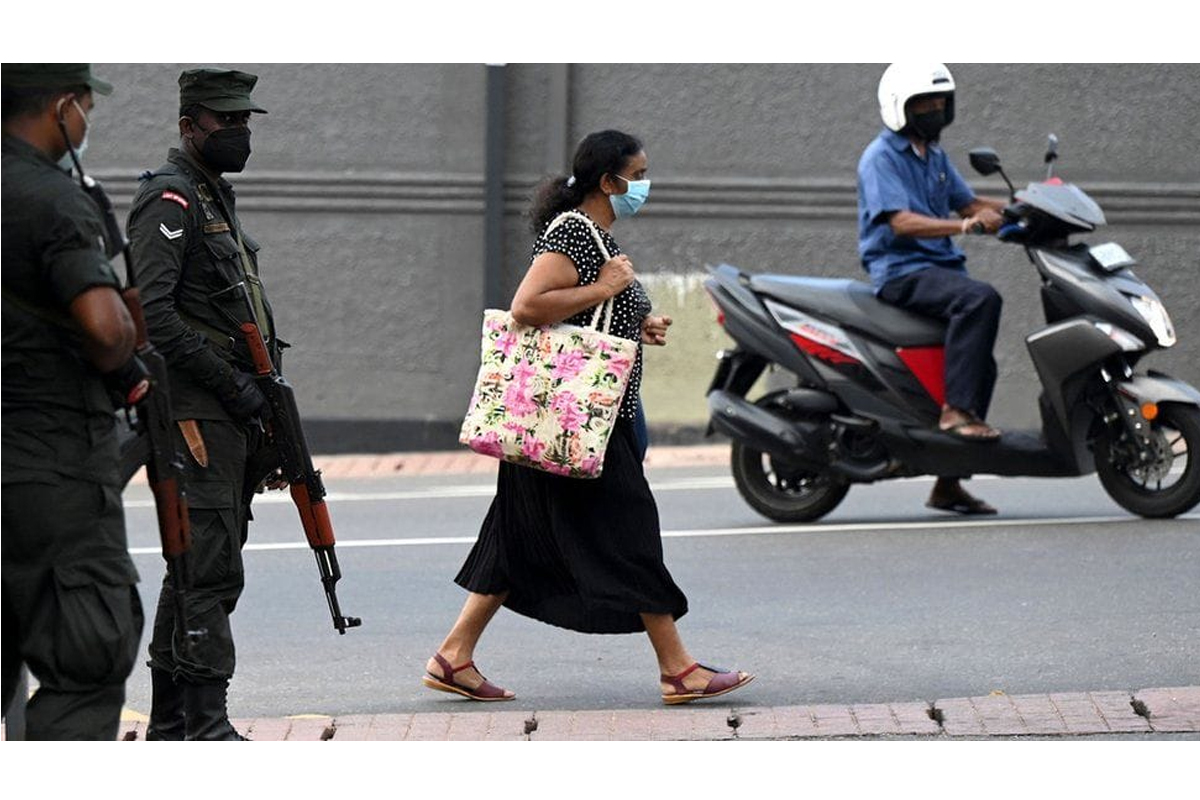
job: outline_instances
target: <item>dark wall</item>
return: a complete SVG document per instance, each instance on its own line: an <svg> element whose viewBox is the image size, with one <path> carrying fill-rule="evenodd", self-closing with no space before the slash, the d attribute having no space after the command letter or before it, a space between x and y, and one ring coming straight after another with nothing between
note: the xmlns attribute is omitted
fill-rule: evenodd
<svg viewBox="0 0 1200 800"><path fill-rule="evenodd" d="M379 450L452 446L473 383L483 302L486 68L478 65L245 65L231 65L261 75L255 98L271 112L254 118L254 154L245 174L233 177L245 226L263 245L263 274L284 336L295 344L286 364L319 450ZM693 275L708 264L726 261L754 270L860 278L854 224L854 170L861 150L881 128L874 93L884 65L511 65L506 68L504 291L510 294L527 265L531 239L521 215L538 178L563 169L576 140L591 130L615 126L640 135L646 142L655 188L642 216L616 233L642 273L664 277ZM1017 184L1041 178L1046 133L1060 137L1060 174L1087 189L1104 207L1111 225L1095 239L1120 241L1142 262L1137 271L1162 294L1178 328L1180 345L1152 358L1151 365L1200 383L1200 171L1195 130L1200 121L1200 67L1193 65L953 65L958 116L943 138L958 167L981 192L1002 193L999 181L976 179L966 165L965 150L983 143L997 148ZM109 65L94 68L118 90L98 105L87 163L125 206L135 189L137 172L159 164L176 139L177 75L186 65ZM1016 248L981 239L965 242L972 274L993 282L1007 299L998 354L1002 374L993 414L1002 423L1033 423L1034 378L1022 341L1040 322L1035 274ZM695 385L674 377L666 387L647 375L647 390L668 398L702 391L711 351L683 342L654 358L671 362L660 376L702 375ZM695 403L657 401L652 423L698 424Z"/></svg>

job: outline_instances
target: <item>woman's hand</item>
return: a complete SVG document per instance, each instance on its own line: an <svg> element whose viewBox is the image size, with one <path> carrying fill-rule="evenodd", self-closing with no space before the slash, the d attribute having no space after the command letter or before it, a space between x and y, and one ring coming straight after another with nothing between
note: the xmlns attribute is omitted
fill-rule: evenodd
<svg viewBox="0 0 1200 800"><path fill-rule="evenodd" d="M628 257L622 254L615 257L606 262L601 266L596 283L605 289L606 297L613 297L631 285L636 277L632 263Z"/></svg>
<svg viewBox="0 0 1200 800"><path fill-rule="evenodd" d="M662 346L666 345L667 328L674 322L670 316L657 316L649 315L643 319L641 331L641 340L643 344Z"/></svg>

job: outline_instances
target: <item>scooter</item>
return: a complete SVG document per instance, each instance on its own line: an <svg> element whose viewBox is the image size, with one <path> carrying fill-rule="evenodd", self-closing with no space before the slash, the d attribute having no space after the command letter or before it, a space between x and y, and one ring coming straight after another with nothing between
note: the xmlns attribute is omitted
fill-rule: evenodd
<svg viewBox="0 0 1200 800"><path fill-rule="evenodd" d="M1097 473L1105 490L1120 506L1142 517L1167 518L1183 514L1200 502L1200 390L1157 371L1135 372L1136 363L1149 352L1176 344L1175 330L1160 297L1131 271L1136 262L1117 242L1090 245L1070 239L1106 224L1101 208L1079 188L1054 176L1058 141L1051 135L1046 179L1016 192L993 149L972 150L969 163L982 175L1001 174L1012 196L997 238L1022 247L1039 276L1046 326L1025 338L1040 385L1041 430L1004 432L998 441L973 443L936 428L944 400L944 323L878 301L868 283L852 280L747 273L727 264L710 269L704 285L717 308L718 320L737 347L722 353L708 392L709 433L718 431L732 439L732 470L739 493L758 513L780 522L814 521L834 510L853 484L920 475L1069 477ZM746 397L769 365L785 371L786 384L752 400Z"/></svg>

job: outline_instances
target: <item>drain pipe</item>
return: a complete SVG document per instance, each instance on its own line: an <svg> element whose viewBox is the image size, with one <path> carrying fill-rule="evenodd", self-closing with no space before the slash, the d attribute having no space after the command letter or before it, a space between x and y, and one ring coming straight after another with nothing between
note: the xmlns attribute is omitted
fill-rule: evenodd
<svg viewBox="0 0 1200 800"><path fill-rule="evenodd" d="M485 308L506 308L507 304L503 295L503 272L505 256L504 216L505 210L504 183L506 138L505 133L506 77L505 64L486 64L486 123L484 209L484 276L483 295Z"/></svg>

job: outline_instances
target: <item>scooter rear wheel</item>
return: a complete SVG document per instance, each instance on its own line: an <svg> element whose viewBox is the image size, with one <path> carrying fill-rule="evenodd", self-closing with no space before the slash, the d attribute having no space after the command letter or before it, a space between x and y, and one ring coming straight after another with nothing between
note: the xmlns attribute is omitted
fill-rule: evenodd
<svg viewBox="0 0 1200 800"><path fill-rule="evenodd" d="M735 440L732 446L731 465L736 486L743 499L760 514L776 522L806 522L818 519L829 513L842 501L849 489L849 484L824 473L812 472L780 463L773 457Z"/></svg>
<svg viewBox="0 0 1200 800"><path fill-rule="evenodd" d="M1200 410L1193 406L1166 404L1159 407L1158 415L1150 424L1150 431L1141 444L1153 455L1151 463L1132 465L1121 433L1107 430L1098 437L1096 449L1096 467L1101 483L1113 500L1132 513L1149 518L1170 518L1185 513L1200 503Z"/></svg>

